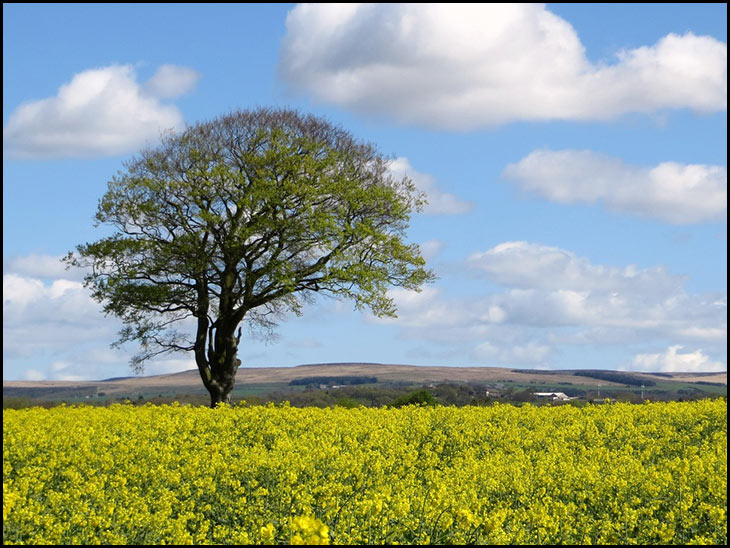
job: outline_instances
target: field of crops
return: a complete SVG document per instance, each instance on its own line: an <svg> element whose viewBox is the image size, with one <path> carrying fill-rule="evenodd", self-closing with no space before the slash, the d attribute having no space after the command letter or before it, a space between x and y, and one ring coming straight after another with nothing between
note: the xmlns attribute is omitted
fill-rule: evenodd
<svg viewBox="0 0 730 548"><path fill-rule="evenodd" d="M67 407L5 411L3 423L3 526L5 543L84 544L248 544L453 544L476 543L529 544L708 544L727 544L727 411L725 399L698 402L594 405L583 408L496 405L488 407L408 407L397 409L332 409L277 407L200 408L117 405L107 408Z"/></svg>

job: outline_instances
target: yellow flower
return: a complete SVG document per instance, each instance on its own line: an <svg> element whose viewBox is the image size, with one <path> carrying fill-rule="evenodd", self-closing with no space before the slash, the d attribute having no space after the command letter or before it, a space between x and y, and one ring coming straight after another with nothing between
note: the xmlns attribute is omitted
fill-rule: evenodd
<svg viewBox="0 0 730 548"><path fill-rule="evenodd" d="M272 523L268 523L267 525L260 528L260 534L262 541L266 544L272 544L274 540L276 530Z"/></svg>

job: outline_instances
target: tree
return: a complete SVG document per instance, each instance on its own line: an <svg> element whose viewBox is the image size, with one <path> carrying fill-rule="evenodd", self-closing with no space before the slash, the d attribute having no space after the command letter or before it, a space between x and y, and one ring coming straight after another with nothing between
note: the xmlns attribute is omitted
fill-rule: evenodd
<svg viewBox="0 0 730 548"><path fill-rule="evenodd" d="M401 407L407 405L426 405L433 406L437 404L437 401L431 392L425 389L420 389L403 395L396 399L392 405L395 407Z"/></svg>
<svg viewBox="0 0 730 548"><path fill-rule="evenodd" d="M141 372L145 360L160 354L177 351L193 351L203 383L210 393L211 405L230 401L240 361L237 357L242 323L270 330L285 313L301 313L302 305L318 293L352 300L357 309L369 308L376 316L395 316L396 309L386 290L394 286L415 290L433 279L417 245L404 242L411 212L422 209L424 197L408 178L397 180L390 175L388 157L325 120L290 110L262 109L240 111L164 136L159 146L141 151L110 182L99 204L95 223L113 227L113 235L79 246L64 259L68 265L89 269L84 282L107 315L119 316L124 326L114 347L130 341L139 341L140 353L132 357L132 368Z"/></svg>

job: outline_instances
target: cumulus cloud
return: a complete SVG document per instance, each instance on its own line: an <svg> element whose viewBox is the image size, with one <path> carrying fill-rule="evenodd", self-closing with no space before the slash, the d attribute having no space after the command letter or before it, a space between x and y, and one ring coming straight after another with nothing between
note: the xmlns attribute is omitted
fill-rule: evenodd
<svg viewBox="0 0 730 548"><path fill-rule="evenodd" d="M722 354L727 338L726 296L717 294L693 294L686 291L687 278L670 274L664 267L639 268L634 265L622 266L597 265L564 249L527 242L505 242L485 251L472 254L466 261L467 269L504 288L468 298L449 298L436 288L428 287L420 293L399 289L390 292L398 308L398 319L380 320L402 327L404 337L470 348L473 356L505 363L528 363L544 366L556 348L577 345L628 345L675 341L679 344L702 344L707 352Z"/></svg>
<svg viewBox="0 0 730 548"><path fill-rule="evenodd" d="M87 70L77 74L67 83L61 86L56 96L22 104L11 115L3 131L4 149L10 156L36 158L44 157L113 155L131 152L148 142L156 140L162 131L182 127L183 116L175 105L162 103L160 99L175 97L190 90L200 76L189 68L165 65L145 84L138 83L134 68L130 65L113 65L106 67Z"/></svg>
<svg viewBox="0 0 730 548"><path fill-rule="evenodd" d="M685 277L671 275L661 266L641 270L634 265L619 267L593 264L586 258L582 258L567 250L556 247L522 241L512 241L499 244L488 250L471 254L466 261L469 268L486 276L492 281L501 285L527 289L541 289L577 292L596 291L659 295L674 294L687 282Z"/></svg>
<svg viewBox="0 0 730 548"><path fill-rule="evenodd" d="M33 369L27 369L24 373L24 380L31 381L39 381L46 380L46 376L43 372Z"/></svg>
<svg viewBox="0 0 730 548"><path fill-rule="evenodd" d="M3 275L3 355L9 358L26 357L45 352L54 352L73 349L75 345L93 341L105 340L111 342L118 327L116 322L102 321L103 315L101 308L90 296L88 291L77 281L61 279L46 283L38 279L11 273Z"/></svg>
<svg viewBox="0 0 730 548"><path fill-rule="evenodd" d="M149 95L160 98L174 98L184 94L193 89L200 77L199 73L187 67L171 65L162 65L152 77L144 86L144 91Z"/></svg>
<svg viewBox="0 0 730 548"><path fill-rule="evenodd" d="M197 368L194 358L190 355L179 354L178 357L167 357L150 361L148 365L145 368L145 375L162 375L178 373L180 372L194 370Z"/></svg>
<svg viewBox="0 0 730 548"><path fill-rule="evenodd" d="M727 367L726 363L712 360L699 349L692 352L679 352L683 348L680 344L668 348L665 353L653 353L639 354L635 356L632 362L632 369L638 370L672 372L719 372L726 371Z"/></svg>
<svg viewBox="0 0 730 548"><path fill-rule="evenodd" d="M427 262L437 257L443 250L445 246L444 242L437 240L430 240L419 244L422 255Z"/></svg>
<svg viewBox="0 0 730 548"><path fill-rule="evenodd" d="M520 241L500 244L487 251L472 254L466 261L469 268L493 282L511 288L500 294L492 295L488 300L490 307L496 306L503 311L504 321L529 325L556 326L562 325L601 328L633 329L685 338L713 338L718 342L726 338L726 300L716 295L692 295L685 292L686 277L672 275L663 267L639 268L634 265L623 266L595 265L569 251L555 247Z"/></svg>
<svg viewBox="0 0 730 548"><path fill-rule="evenodd" d="M550 346L531 341L521 345L512 345L496 344L492 342L485 342L476 346L474 352L479 358L508 365L517 364L530 364L532 365L545 363L552 350Z"/></svg>
<svg viewBox="0 0 730 548"><path fill-rule="evenodd" d="M3 348L4 376L29 380L68 380L99 379L119 375L119 371L128 366L130 355L121 349L110 350L109 345L116 340L121 324L119 320L104 316L101 306L91 298L89 291L80 282L67 279L42 280L13 272L3 274ZM147 375L166 374L195 369L193 356L179 354L172 356L163 356L150 361L144 370ZM18 260L16 264L22 265L34 262Z"/></svg>
<svg viewBox="0 0 730 548"><path fill-rule="evenodd" d="M462 200L452 194L442 191L437 185L435 178L428 174L416 171L411 165L407 158L403 157L399 157L390 163L390 173L395 179L400 179L406 176L411 179L417 188L421 191L425 193L428 202L424 208L424 213L431 214L465 214L472 210L474 204Z"/></svg>
<svg viewBox="0 0 730 548"><path fill-rule="evenodd" d="M632 112L646 113L668 108L689 108L706 113L727 109L727 44L707 36L669 34L652 45L618 51L613 62L591 63L573 26L540 4L413 4L300 4L287 15L287 33L282 43L279 70L283 79L293 88L312 94L317 100L425 126L453 130L465 130L494 126L518 120L607 120Z"/></svg>
<svg viewBox="0 0 730 548"><path fill-rule="evenodd" d="M64 370L68 369L71 364L69 362L63 361L57 361L52 363L50 367L51 371L57 373Z"/></svg>
<svg viewBox="0 0 730 548"><path fill-rule="evenodd" d="M502 174L503 178L513 181L520 189L537 194L551 201L564 204L585 203L601 203L610 210L630 213L661 220L673 224L684 224L726 220L727 200L727 169L721 166L665 162L653 167L644 167L625 164L619 159L584 150L536 150L518 162L507 166Z"/></svg>
<svg viewBox="0 0 730 548"><path fill-rule="evenodd" d="M15 256L7 259L3 258L3 273L11 273L29 278L42 279L64 279L78 281L82 281L85 273L82 269L74 268L67 270L65 264L61 260L63 256L57 256L41 254L33 254L26 256Z"/></svg>
<svg viewBox="0 0 730 548"><path fill-rule="evenodd" d="M46 255L31 255L11 258L3 262L3 348L4 378L32 380L66 380L99 379L117 376L129 366L129 359L137 349L134 344L126 348L110 348L110 344L117 340L122 323L117 318L105 316L101 305L94 300L78 278L83 272L78 269L64 270L57 257ZM196 368L192 355L182 353L155 357L146 364L145 374L150 375L173 373Z"/></svg>

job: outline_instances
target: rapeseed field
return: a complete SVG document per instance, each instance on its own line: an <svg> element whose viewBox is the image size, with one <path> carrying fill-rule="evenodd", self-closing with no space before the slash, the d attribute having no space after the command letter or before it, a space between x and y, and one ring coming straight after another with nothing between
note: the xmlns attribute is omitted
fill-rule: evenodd
<svg viewBox="0 0 730 548"><path fill-rule="evenodd" d="M201 408L176 406L55 407L5 411L3 423L3 537L6 544L683 544L727 544L727 412L725 399L686 402L547 407L499 405L484 407L430 407L327 409L278 406Z"/></svg>

